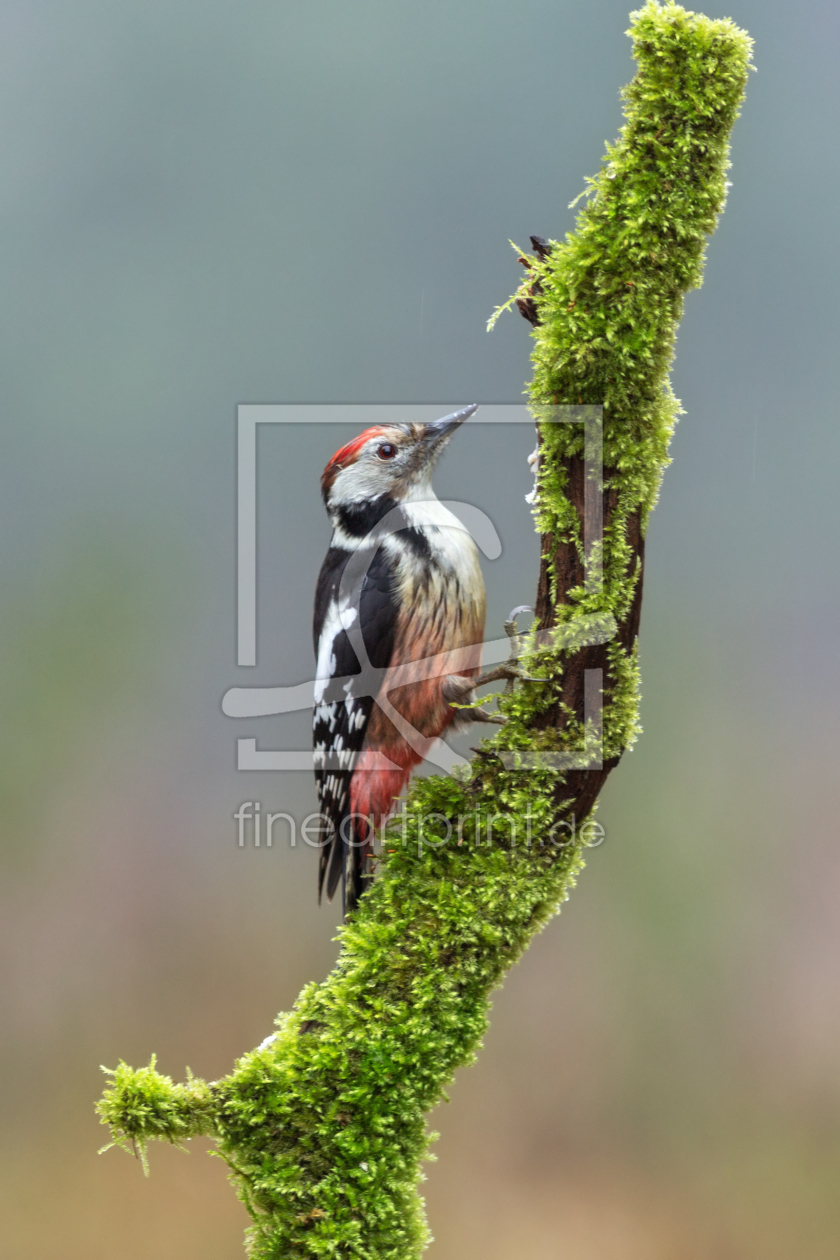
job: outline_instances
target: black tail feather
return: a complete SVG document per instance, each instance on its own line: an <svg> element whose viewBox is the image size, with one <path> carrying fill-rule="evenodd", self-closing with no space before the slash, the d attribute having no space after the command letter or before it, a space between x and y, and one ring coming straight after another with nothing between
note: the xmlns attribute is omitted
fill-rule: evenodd
<svg viewBox="0 0 840 1260"><path fill-rule="evenodd" d="M341 827L345 822L346 814L340 820L329 841L322 855L322 868L326 877L327 899L332 901L339 883L344 880L344 874L346 859L345 845L342 840ZM323 884L323 873L320 880Z"/></svg>
<svg viewBox="0 0 840 1260"><path fill-rule="evenodd" d="M327 901L332 901L340 882L342 887L342 905L345 916L356 909L361 897L369 885L371 877L370 864L370 847L365 838L357 836L355 824L346 823L346 813L321 850L318 880L318 896L320 905L325 885ZM349 831L351 836L351 843L346 842L343 837Z"/></svg>
<svg viewBox="0 0 840 1260"><path fill-rule="evenodd" d="M357 908L360 898L369 886L372 876L370 858L370 847L368 843L362 844L356 843L350 852L350 869L346 885L345 900L345 914L351 913Z"/></svg>

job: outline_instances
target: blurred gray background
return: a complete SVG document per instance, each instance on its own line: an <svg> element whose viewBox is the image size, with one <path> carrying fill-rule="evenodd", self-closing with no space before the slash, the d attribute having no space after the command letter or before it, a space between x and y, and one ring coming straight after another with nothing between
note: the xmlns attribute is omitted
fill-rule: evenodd
<svg viewBox="0 0 840 1260"><path fill-rule="evenodd" d="M310 776L236 774L234 737L255 734L263 747L293 747L301 728L268 718L245 729L220 714L228 686L303 680L310 665L311 592L329 532L318 501L318 475L338 436L304 429L266 441L260 486L264 516L260 667L234 666L234 415L237 402L517 402L529 374L529 327L514 313L487 335L484 322L520 278L508 239L562 235L574 222L568 206L621 124L618 90L633 74L624 3L575 0L236 3L11 0L0 7L0 353L2 360L0 755L2 1018L0 1025L0 1257L4 1260L219 1260L240 1255L245 1216L215 1159L155 1147L150 1180L120 1151L97 1157L99 1063L158 1061L165 1073L219 1076L269 1032L274 1014L332 965L336 908L315 906L315 854L302 848L237 849L232 812L246 798L299 813L315 806ZM431 1122L442 1133L426 1184L436 1260L833 1260L840 1252L837 750L838 161L836 135L840 9L824 0L738 0L727 12L755 36L758 70L734 136L731 201L711 247L704 289L688 298L673 381L686 409L650 533L642 640L644 737L607 784L600 815L607 832L568 903L498 993L485 1050ZM441 464L438 492L495 509L506 552L486 568L493 630L509 607L532 598L537 544L521 495L529 487L521 434L462 435Z"/></svg>

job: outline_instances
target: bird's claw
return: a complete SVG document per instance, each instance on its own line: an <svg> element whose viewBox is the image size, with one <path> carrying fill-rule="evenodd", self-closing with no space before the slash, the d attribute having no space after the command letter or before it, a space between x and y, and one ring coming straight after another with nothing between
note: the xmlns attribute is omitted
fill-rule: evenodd
<svg viewBox="0 0 840 1260"><path fill-rule="evenodd" d="M508 661L474 681L473 686L477 688L492 682L504 679L507 683L506 691L512 691L515 681L528 682L545 682L550 680L542 678L536 678L528 674L519 664L521 645L517 622L518 613L534 611L528 606L518 606L511 611L508 619L503 623L505 632L510 640L510 653Z"/></svg>
<svg viewBox="0 0 840 1260"><path fill-rule="evenodd" d="M478 678L471 681L473 690L493 682L505 680L507 684L506 691L512 691L514 682L546 682L551 680L543 678L537 678L530 675L516 663L511 661L496 668Z"/></svg>

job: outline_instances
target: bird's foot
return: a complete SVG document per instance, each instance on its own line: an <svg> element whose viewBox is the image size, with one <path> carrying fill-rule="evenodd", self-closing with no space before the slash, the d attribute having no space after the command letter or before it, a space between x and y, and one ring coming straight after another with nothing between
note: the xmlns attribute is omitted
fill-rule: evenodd
<svg viewBox="0 0 840 1260"><path fill-rule="evenodd" d="M505 680L507 684L506 691L512 691L515 681L528 682L544 682L550 680L541 678L536 678L530 675L515 662L508 662L475 679L463 680L470 682L473 690L496 681Z"/></svg>
<svg viewBox="0 0 840 1260"><path fill-rule="evenodd" d="M512 692L516 681L525 682L544 682L550 680L532 677L520 665L520 640L516 618L519 613L532 611L529 607L520 606L511 611L509 619L502 624L510 640L510 653L508 661L476 678L459 675L451 675L444 679L442 686L442 694L445 701L457 708L463 717L472 721L504 725L507 719L500 714L488 714L475 700L474 694L477 689L494 682L505 680L507 693Z"/></svg>
<svg viewBox="0 0 840 1260"><path fill-rule="evenodd" d="M451 675L444 680L442 687L443 698L462 712L464 717L473 721L504 725L506 720L502 715L486 713L480 705L474 703L474 694L477 689L494 682L505 680L507 693L512 692L515 682L541 682L549 680L531 677L520 665L520 640L516 618L518 613L533 611L525 606L519 606L512 611L508 620L504 622L504 629L510 640L510 653L508 661L476 678L459 675Z"/></svg>
<svg viewBox="0 0 840 1260"><path fill-rule="evenodd" d="M524 612L533 612L529 606L518 606L511 611L508 619L503 623L504 629L510 641L510 652L508 661L473 681L473 687L477 688L492 682L504 679L507 683L505 690L511 692L516 681L527 682L543 682L549 680L530 676L519 664L522 643L517 624L517 614Z"/></svg>
<svg viewBox="0 0 840 1260"><path fill-rule="evenodd" d="M503 724L505 720L501 715L487 713L480 704L475 703L474 689L484 680L458 675L450 675L443 680L441 691L444 700L458 711L458 717L472 722Z"/></svg>

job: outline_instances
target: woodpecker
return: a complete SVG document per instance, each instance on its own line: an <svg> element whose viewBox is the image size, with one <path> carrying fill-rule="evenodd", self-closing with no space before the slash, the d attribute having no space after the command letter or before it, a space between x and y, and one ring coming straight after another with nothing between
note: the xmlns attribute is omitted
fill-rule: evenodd
<svg viewBox="0 0 840 1260"><path fill-rule="evenodd" d="M331 900L341 882L345 913L354 909L368 882L373 831L387 819L414 766L420 763L432 742L447 730L484 715L452 706L471 694L472 681L478 678L485 617L485 591L475 543L454 516L436 497L430 479L439 456L458 427L478 408L473 405L434 422L373 426L336 452L323 471L322 494L334 530L315 590L314 636L317 661L313 734L316 779L323 827L317 892ZM428 662L442 653L454 653L441 663Z"/></svg>

